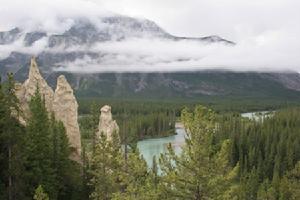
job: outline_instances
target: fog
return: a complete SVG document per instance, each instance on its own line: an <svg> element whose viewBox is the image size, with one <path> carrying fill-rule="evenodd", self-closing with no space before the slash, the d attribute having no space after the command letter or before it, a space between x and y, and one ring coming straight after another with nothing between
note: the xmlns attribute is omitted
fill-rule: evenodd
<svg viewBox="0 0 300 200"><path fill-rule="evenodd" d="M210 35L217 35L236 42L236 46L228 46L220 44L208 45L193 41L171 41L152 38L139 38L101 43L96 43L91 47L79 46L68 49L48 49L47 44L47 38L38 41L31 47L23 47L22 38L10 45L0 45L0 58L4 58L14 51L37 55L43 51L65 52L70 51L85 51L98 53L102 56L96 59L86 56L82 59L78 59L74 62L57 63L58 70L81 72L127 71L177 71L211 69L226 69L242 71L283 71L290 70L300 72L300 41L299 37L300 33L300 3L293 0L260 0L248 1L226 0L222 1L216 0L204 1L188 0L184 2L177 0L160 1L156 0L112 0L108 1L86 0L54 0L48 1L44 0L34 1L12 0L8 2L0 0L0 30L4 31L15 27L19 27L27 31L36 30L42 30L52 34L60 34L69 29L77 18L86 17L100 28L99 18L117 13L136 17L147 18L155 21L164 29L173 35L196 37Z"/></svg>

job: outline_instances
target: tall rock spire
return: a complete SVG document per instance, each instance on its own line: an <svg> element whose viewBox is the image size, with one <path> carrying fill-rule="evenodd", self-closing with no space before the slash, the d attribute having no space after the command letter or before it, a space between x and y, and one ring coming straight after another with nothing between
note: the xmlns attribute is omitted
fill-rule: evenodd
<svg viewBox="0 0 300 200"><path fill-rule="evenodd" d="M106 105L100 109L101 112L99 122L97 137L99 138L101 134L102 133L106 135L108 141L112 139L112 135L114 132L119 133L119 127L116 122L116 121L112 119L111 108L110 106Z"/></svg>
<svg viewBox="0 0 300 200"><path fill-rule="evenodd" d="M78 117L78 104L74 95L71 87L67 81L64 76L59 76L57 82L57 87L54 93L51 87L47 83L40 73L38 66L34 57L31 60L28 79L22 84L16 84L16 94L20 101L21 108L26 116L30 116L29 108L28 104L38 88L42 97L45 101L46 107L49 112L54 112L56 119L62 121L66 129L66 133L69 140L70 145L74 150L71 155L71 159L81 163L81 141L79 127L77 119ZM26 126L27 119L20 118L20 122Z"/></svg>
<svg viewBox="0 0 300 200"><path fill-rule="evenodd" d="M63 75L62 75L58 77L57 82L57 86L54 94L53 109L56 119L62 121L65 126L67 135L71 146L75 151L74 152L73 151L71 156L73 160L78 161L80 162L81 158L81 141L79 128L78 121L78 104L75 97L73 93L73 90Z"/></svg>
<svg viewBox="0 0 300 200"><path fill-rule="evenodd" d="M30 67L29 72L29 79L34 79L35 77L39 79L41 77L42 77L39 71L38 66L36 62L36 58L33 56L31 59Z"/></svg>
<svg viewBox="0 0 300 200"><path fill-rule="evenodd" d="M29 111L29 109L28 104L31 98L35 93L38 86L42 98L44 98L47 110L50 111L52 110L52 104L54 93L52 89L47 83L40 73L38 66L34 57L32 57L29 72L29 76L27 80L21 85L23 86L18 86L17 93L16 93L20 100L21 105L26 115Z"/></svg>

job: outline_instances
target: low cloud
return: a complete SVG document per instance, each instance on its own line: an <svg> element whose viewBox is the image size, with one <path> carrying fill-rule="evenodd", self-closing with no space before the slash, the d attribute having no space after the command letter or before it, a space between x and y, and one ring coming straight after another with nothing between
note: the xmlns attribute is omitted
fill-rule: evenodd
<svg viewBox="0 0 300 200"><path fill-rule="evenodd" d="M2 45L0 45L0 59L4 59L8 57L12 52L17 52L34 55L37 55L43 51L47 51L48 49L48 38L43 38L35 42L34 42L32 46L25 46L24 43L24 36L21 36L19 39L14 42L10 44Z"/></svg>
<svg viewBox="0 0 300 200"><path fill-rule="evenodd" d="M194 36L202 34L214 34L233 40L238 45L230 46L219 44L207 45L193 41L173 41L141 38L101 43L97 43L90 47L79 46L66 49L48 49L46 36L29 47L25 47L21 38L12 44L0 46L0 59L7 57L11 52L15 51L37 55L44 51L66 52L79 51L85 51L98 54L97 58L86 55L82 59L78 59L73 62L57 63L57 70L80 72L84 71L88 73L114 71L179 71L209 69L226 69L242 71L264 71L277 70L284 71L288 70L300 72L300 37L300 20L299 11L295 12L299 2L291 0L274 0L252 1L244 4L236 0L228 0L221 3L217 0L200 2L195 0L188 0L181 10L182 1L170 1L146 0L147 4L143 4L136 0L111 1L91 0L26 0L13 0L6 2L0 1L1 5L5 5L0 8L0 30L4 31L14 27L19 27L26 31L35 30L42 30L52 34L60 34L67 30L73 25L75 20L84 17L88 18L100 28L99 18L103 16L114 15L110 10L133 16L137 15L153 19L172 33L179 33L183 36ZM170 9L172 19L168 18L166 8ZM176 15L176 11L180 12L180 16ZM198 12L198 8L204 12Z"/></svg>
<svg viewBox="0 0 300 200"><path fill-rule="evenodd" d="M273 32L268 32L258 37L247 38L234 46L230 46L221 44L214 44L206 45L202 43L193 41L173 41L149 39L137 39L118 42L114 42L98 43L88 51L95 52L101 52L101 56L97 59L86 56L84 59L77 60L71 63L60 63L65 67L60 67L58 70L81 72L126 71L181 71L192 70L215 69L225 69L241 71L283 71L287 70L300 72L300 58L298 52L300 52L300 45L295 32L275 31Z"/></svg>

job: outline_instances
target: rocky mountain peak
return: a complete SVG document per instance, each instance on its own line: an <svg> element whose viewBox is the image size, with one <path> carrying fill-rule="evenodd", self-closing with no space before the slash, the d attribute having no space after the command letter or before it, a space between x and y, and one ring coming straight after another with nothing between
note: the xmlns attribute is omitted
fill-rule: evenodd
<svg viewBox="0 0 300 200"><path fill-rule="evenodd" d="M15 49L13 48L8 48L9 45L15 43L19 45L23 45L24 49L8 52L6 52L4 57L0 61L1 70L0 75L3 79L7 72L12 72L23 78L27 75L27 60L30 55L27 53L26 49L34 51L43 65L42 72L48 75L54 72L56 67L61 69L68 68L69 63L80 64L84 62L83 66L96 64L111 65L119 64L124 65L123 56L129 57L128 64L136 65L136 63L148 65L149 59L159 63L180 62L184 62L195 58L189 55L177 56L164 59L150 52L143 55L136 54L131 50L128 52L119 51L114 45L119 45L123 46L127 41L132 42L143 40L147 41L152 40L163 42L170 42L189 41L196 42L200 46L216 43L229 46L235 43L215 35L204 37L180 37L167 32L155 22L150 20L130 17L122 15L114 14L115 15L102 16L92 19L85 17L75 18L69 19L73 22L59 31L55 32L38 27L30 27L16 28L11 30L0 32L0 47L7 46L3 49ZM113 47L106 48L107 43L109 47L111 41Z"/></svg>
<svg viewBox="0 0 300 200"><path fill-rule="evenodd" d="M2 32L0 32L0 45L3 45L12 43L16 40L21 36L21 31L18 27L14 28L8 31Z"/></svg>

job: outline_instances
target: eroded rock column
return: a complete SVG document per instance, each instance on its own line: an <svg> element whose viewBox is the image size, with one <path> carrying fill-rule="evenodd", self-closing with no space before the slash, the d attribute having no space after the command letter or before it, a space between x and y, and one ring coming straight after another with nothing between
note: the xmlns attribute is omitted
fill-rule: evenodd
<svg viewBox="0 0 300 200"><path fill-rule="evenodd" d="M106 105L100 109L101 114L100 115L99 123L97 135L98 139L100 137L101 133L105 134L107 138L107 140L111 140L112 139L112 135L115 131L118 135L119 131L119 127L116 122L116 121L112 119L111 108L110 106Z"/></svg>
<svg viewBox="0 0 300 200"><path fill-rule="evenodd" d="M81 158L81 139L78 122L78 104L74 95L73 90L63 75L60 75L57 80L57 86L54 94L53 109L56 119L62 121L66 129L66 132L71 146L73 150L71 157L74 160L80 162Z"/></svg>
<svg viewBox="0 0 300 200"><path fill-rule="evenodd" d="M53 111L52 110L52 104L54 96L54 93L52 89L47 83L40 73L35 59L34 56L31 60L28 79L21 85L22 84L17 84L16 87L16 96L19 98L20 102L21 108L23 111L25 116L28 116L29 112L29 103L32 97L33 96L34 96L38 86L42 99L43 98L45 101L46 107L49 112Z"/></svg>

